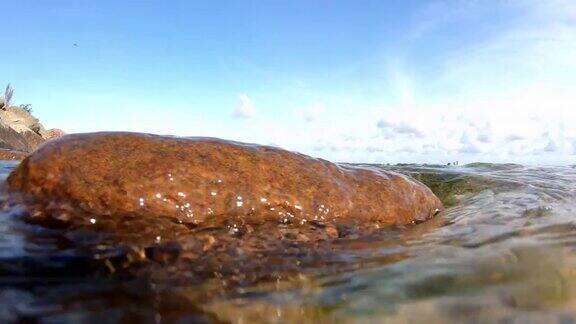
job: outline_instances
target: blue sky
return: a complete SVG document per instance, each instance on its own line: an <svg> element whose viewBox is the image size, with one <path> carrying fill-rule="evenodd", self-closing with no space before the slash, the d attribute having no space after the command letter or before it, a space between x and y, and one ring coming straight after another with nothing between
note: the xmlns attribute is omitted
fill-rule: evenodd
<svg viewBox="0 0 576 324"><path fill-rule="evenodd" d="M430 1L125 1L20 0L3 3L6 30L0 37L6 49L0 52L0 84L12 83L15 89L14 103L31 103L35 113L47 127L58 127L70 132L125 130L188 136L211 136L278 146L337 161L388 162L416 162L481 161L539 163L571 163L576 155L576 2L570 0Z"/></svg>

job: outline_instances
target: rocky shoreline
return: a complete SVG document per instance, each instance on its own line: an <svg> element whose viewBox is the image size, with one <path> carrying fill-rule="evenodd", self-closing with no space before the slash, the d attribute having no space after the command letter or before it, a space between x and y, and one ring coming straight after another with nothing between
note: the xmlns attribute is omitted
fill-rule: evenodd
<svg viewBox="0 0 576 324"><path fill-rule="evenodd" d="M4 107L4 101L0 101L0 159L20 160L28 154L35 150L40 144L49 139L63 135L63 131L59 129L47 129L27 110L22 107L16 106L12 106Z"/></svg>

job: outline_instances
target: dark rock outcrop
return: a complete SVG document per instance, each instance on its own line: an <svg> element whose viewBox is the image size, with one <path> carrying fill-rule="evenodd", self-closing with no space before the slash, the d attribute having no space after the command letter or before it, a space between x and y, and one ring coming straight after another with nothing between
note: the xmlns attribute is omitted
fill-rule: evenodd
<svg viewBox="0 0 576 324"><path fill-rule="evenodd" d="M52 129L44 130L40 132L40 135L46 140L53 138L59 137L65 135L65 133L63 130L55 128Z"/></svg>
<svg viewBox="0 0 576 324"><path fill-rule="evenodd" d="M46 130L37 118L36 118L23 108L11 106L0 110L0 149L3 149L30 153L46 140L60 136L65 133L58 129L54 129ZM22 158L22 154L14 155ZM0 155L1 160L3 155Z"/></svg>
<svg viewBox="0 0 576 324"><path fill-rule="evenodd" d="M38 142L42 141L42 139L37 137L32 134L28 133L24 134L18 132L4 123L0 120L0 149L14 150L26 152L32 152L36 147Z"/></svg>
<svg viewBox="0 0 576 324"><path fill-rule="evenodd" d="M42 127L42 126L37 118L33 116L30 112L20 107L12 106L4 109L0 110L0 119L14 129L19 132L27 130L38 133Z"/></svg>
<svg viewBox="0 0 576 324"><path fill-rule="evenodd" d="M343 166L280 149L207 138L180 138L130 133L96 133L64 136L46 143L27 158L12 172L7 181L10 190L20 193L30 209L31 218L38 221L55 221L74 227L97 225L114 230L122 220L131 219L150 226L162 220L184 228L255 226L274 223L297 227L318 224L329 227L326 232L329 236L339 237L335 226L373 226L404 225L428 219L442 208L441 203L427 187L408 177L392 172L361 167ZM125 230L138 234L142 227L133 226Z"/></svg>

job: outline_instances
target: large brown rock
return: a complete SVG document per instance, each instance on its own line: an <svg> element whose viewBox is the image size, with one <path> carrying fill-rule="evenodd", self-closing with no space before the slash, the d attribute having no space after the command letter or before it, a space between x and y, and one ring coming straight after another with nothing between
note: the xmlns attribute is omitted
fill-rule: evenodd
<svg viewBox="0 0 576 324"><path fill-rule="evenodd" d="M68 135L47 142L28 157L11 173L7 181L9 188L20 193L33 207L32 216L38 219L57 219L76 226L88 226L97 222L108 223L124 218L144 220L149 219L163 219L192 228L215 226L225 224L249 224L255 226L266 223L276 223L299 226L311 223L365 225L375 226L396 224L403 225L431 218L442 206L436 196L421 183L402 175L377 169L341 165L272 147L253 145L208 138L179 138L132 133L95 133Z"/></svg>

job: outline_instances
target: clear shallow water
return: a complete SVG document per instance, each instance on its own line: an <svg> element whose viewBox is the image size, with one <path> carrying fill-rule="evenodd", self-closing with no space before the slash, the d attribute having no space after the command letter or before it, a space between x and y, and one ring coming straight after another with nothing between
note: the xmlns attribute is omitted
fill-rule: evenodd
<svg viewBox="0 0 576 324"><path fill-rule="evenodd" d="M414 176L430 186L448 206L445 212L428 222L402 230L391 230L376 238L335 242L338 247L326 262L309 262L279 279L238 286L227 286L226 281L215 278L193 285L159 286L146 280L94 271L92 258L76 246L60 232L23 223L14 211L6 210L0 214L0 321L35 320L47 322L77 321L104 322L130 321L153 322L287 322L291 323L342 322L442 323L448 321L469 322L571 322L576 320L576 170L572 167L527 167L516 165L475 164L461 167L405 166L384 167ZM2 161L0 174L4 179L16 163Z"/></svg>

